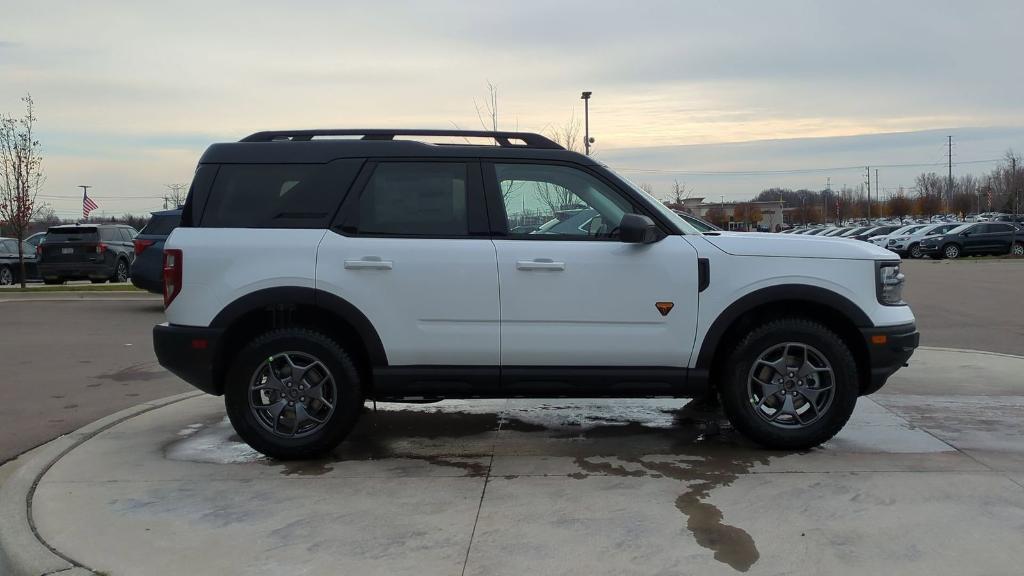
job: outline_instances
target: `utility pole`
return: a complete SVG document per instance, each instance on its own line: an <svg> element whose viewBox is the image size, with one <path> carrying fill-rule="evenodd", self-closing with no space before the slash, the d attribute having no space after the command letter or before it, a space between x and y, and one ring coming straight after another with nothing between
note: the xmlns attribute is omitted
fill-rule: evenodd
<svg viewBox="0 0 1024 576"><path fill-rule="evenodd" d="M882 195L882 190L879 184L879 171L876 167L875 172L875 186L876 196L881 204L883 202ZM881 217L882 211L880 208L879 214Z"/></svg>
<svg viewBox="0 0 1024 576"><path fill-rule="evenodd" d="M831 178L827 176L826 189L826 193L822 193L823 208L822 213L823 221L827 224L828 218L828 198L831 197Z"/></svg>
<svg viewBox="0 0 1024 576"><path fill-rule="evenodd" d="M947 194L947 204L944 208L944 212L948 214L948 202L952 200L953 187L952 164L952 136L947 136L948 154L948 171Z"/></svg>
<svg viewBox="0 0 1024 576"><path fill-rule="evenodd" d="M867 202L867 221L870 226L871 214L871 184L870 167L865 167L866 173Z"/></svg>
<svg viewBox="0 0 1024 576"><path fill-rule="evenodd" d="M1011 188L1014 198L1014 216L1017 216L1019 209L1019 193L1016 184L1017 177L1016 174L1016 157L1011 155Z"/></svg>

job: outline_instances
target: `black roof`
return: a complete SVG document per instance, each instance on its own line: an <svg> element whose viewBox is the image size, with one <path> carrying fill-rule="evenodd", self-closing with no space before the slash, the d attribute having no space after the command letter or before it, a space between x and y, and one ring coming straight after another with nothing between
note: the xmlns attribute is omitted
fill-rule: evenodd
<svg viewBox="0 0 1024 576"><path fill-rule="evenodd" d="M343 158L375 157L408 158L494 158L567 160L586 165L597 165L591 158L578 153L566 150L546 137L534 133L450 130L399 129L339 129L335 130L301 130L258 132L238 142L212 144L201 157L200 163L321 163ZM497 145L433 143L417 140L396 139L396 136L487 138L493 139ZM358 136L362 138L328 138L332 136L351 137Z"/></svg>

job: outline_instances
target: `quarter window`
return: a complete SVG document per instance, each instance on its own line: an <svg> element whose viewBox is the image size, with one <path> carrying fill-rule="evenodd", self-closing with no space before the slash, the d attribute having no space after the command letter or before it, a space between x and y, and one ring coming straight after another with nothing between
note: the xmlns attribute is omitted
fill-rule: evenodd
<svg viewBox="0 0 1024 576"><path fill-rule="evenodd" d="M355 232L361 235L429 236L469 236L467 208L467 167L465 163L451 162L381 162L375 169L358 200L358 219Z"/></svg>
<svg viewBox="0 0 1024 576"><path fill-rule="evenodd" d="M632 206L616 191L593 176L577 169L563 165L517 164L495 164L495 172L506 212L509 238L540 239L558 237L572 239L617 238L618 225L624 214L632 212Z"/></svg>

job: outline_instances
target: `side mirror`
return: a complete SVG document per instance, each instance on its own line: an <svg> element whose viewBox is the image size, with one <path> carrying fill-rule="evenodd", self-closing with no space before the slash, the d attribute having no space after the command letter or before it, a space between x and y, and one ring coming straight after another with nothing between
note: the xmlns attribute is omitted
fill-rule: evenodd
<svg viewBox="0 0 1024 576"><path fill-rule="evenodd" d="M620 222L619 229L620 240L625 243L639 243L646 244L656 242L662 238L661 232L649 217L637 214L624 214Z"/></svg>

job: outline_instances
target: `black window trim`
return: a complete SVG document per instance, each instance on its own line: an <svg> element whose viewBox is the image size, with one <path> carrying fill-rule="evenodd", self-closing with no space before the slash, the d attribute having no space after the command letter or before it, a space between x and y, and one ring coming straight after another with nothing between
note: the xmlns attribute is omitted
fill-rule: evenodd
<svg viewBox="0 0 1024 576"><path fill-rule="evenodd" d="M431 157L377 157L367 158L344 200L331 222L330 231L346 237L406 239L434 239L479 240L490 238L488 222L488 207L484 197L482 177L479 158L465 157ZM467 213L467 235L440 234L389 234L358 232L359 201L377 167L387 163L426 163L431 164L444 163L449 164L456 163L466 165Z"/></svg>
<svg viewBox="0 0 1024 576"><path fill-rule="evenodd" d="M560 166L581 171L595 178L616 193L630 205L634 213L647 216L667 235L676 235L677 232L666 227L659 216L653 213L636 195L634 191L625 189L598 171L590 167L573 162L543 159L503 158L489 158L480 160L492 238L506 240L542 241L609 242L620 243L621 239L614 237L579 236L562 235L526 234L512 235L508 233L508 217L498 183L495 168L495 164L523 164Z"/></svg>

